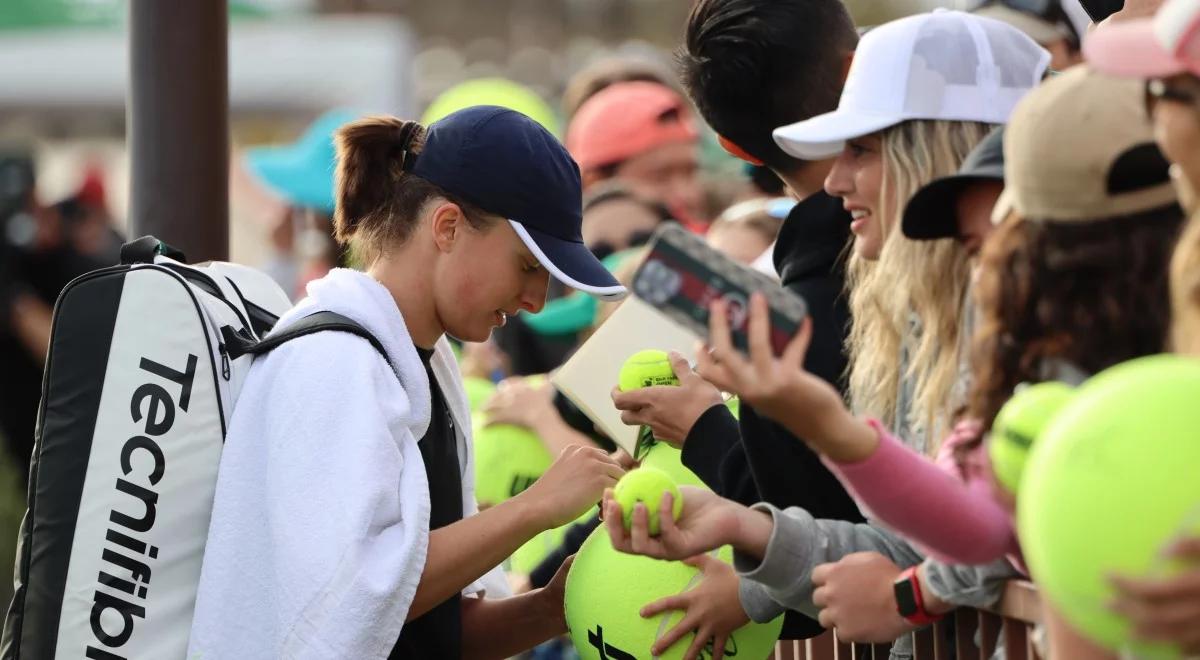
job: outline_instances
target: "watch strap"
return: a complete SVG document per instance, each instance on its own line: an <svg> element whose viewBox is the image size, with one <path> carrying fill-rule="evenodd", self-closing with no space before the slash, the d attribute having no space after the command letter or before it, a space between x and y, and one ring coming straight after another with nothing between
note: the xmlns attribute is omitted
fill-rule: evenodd
<svg viewBox="0 0 1200 660"><path fill-rule="evenodd" d="M945 614L933 615L926 608L918 571L919 566L913 566L904 570L895 582L897 589L910 589L912 603L916 606L910 611L904 611L897 600L897 609L900 615L911 624L918 626L927 626L944 618Z"/></svg>

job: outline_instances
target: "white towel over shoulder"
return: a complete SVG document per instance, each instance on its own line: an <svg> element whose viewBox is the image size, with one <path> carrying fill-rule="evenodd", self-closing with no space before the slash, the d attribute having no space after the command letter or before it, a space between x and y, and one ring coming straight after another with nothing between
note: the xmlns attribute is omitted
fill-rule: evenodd
<svg viewBox="0 0 1200 660"><path fill-rule="evenodd" d="M430 506L427 479L417 442L428 428L431 404L428 378L397 307L386 289L365 274L340 268L308 286L308 297L280 321L279 329L315 311L328 310L347 316L367 328L386 348L392 367L366 340L344 332L325 332L297 339L256 360L247 376L227 433L189 647L189 658L385 658L398 638L423 569L427 549ZM469 414L448 343L440 341L433 366L458 428L469 433ZM459 437L465 516L475 512L470 437ZM464 593L482 592L482 582L475 582Z"/></svg>

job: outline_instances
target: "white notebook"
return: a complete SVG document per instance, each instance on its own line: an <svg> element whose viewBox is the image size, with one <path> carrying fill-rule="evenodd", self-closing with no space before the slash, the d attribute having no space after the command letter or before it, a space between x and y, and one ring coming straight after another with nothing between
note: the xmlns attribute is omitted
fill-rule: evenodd
<svg viewBox="0 0 1200 660"><path fill-rule="evenodd" d="M621 366L630 355L645 349L656 349L679 352L694 364L696 342L701 338L671 319L637 296L631 294L617 309L551 378L552 383L620 447L633 454L639 428L621 423L620 413L612 403L611 392L617 384Z"/></svg>

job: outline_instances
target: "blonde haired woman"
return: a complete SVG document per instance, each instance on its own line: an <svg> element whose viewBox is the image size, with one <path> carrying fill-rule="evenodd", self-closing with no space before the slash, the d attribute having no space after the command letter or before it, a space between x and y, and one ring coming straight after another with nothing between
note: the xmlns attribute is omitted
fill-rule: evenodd
<svg viewBox="0 0 1200 660"><path fill-rule="evenodd" d="M962 401L965 391L960 372L967 329L962 327L969 272L967 252L955 240L911 241L895 230L907 199L923 184L956 171L963 158L996 124L1004 123L1018 100L1041 80L1050 56L1029 38L1003 23L963 13L940 11L894 21L867 34L859 48L837 111L779 129L774 134L780 146L797 157L812 159L831 156L838 158L824 185L830 194L841 197L854 218L850 230L856 235L848 276L852 321L848 342L850 356L849 391L854 410L876 416L925 454L936 450L931 439L940 437L949 426L949 415Z"/></svg>
<svg viewBox="0 0 1200 660"><path fill-rule="evenodd" d="M930 439L943 437L949 415L965 393L960 371L969 313L965 306L969 280L968 253L957 240L917 241L907 239L896 228L906 201L925 183L956 171L963 158L993 127L988 123L935 120L912 120L873 135L851 141L826 182L832 195L842 191L848 199L856 199L853 171L877 167L881 182L878 199L881 210L874 228L882 235L875 251L868 240L850 259L847 283L853 320L848 338L851 400L854 409L876 413L901 437L909 438L923 454L935 450Z"/></svg>

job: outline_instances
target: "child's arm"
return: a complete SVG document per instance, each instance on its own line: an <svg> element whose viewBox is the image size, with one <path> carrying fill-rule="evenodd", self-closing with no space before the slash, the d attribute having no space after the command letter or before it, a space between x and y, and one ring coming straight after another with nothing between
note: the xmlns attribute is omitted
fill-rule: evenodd
<svg viewBox="0 0 1200 660"><path fill-rule="evenodd" d="M710 323L711 350L698 352L699 372L723 390L733 392L771 416L827 458L879 519L943 556L964 563L985 563L1015 549L1009 516L991 497L989 484L972 482L969 486L848 411L838 392L824 381L804 371L803 360L812 333L808 322L780 357L773 356L768 339L767 305L757 293L751 300L749 326L749 357L733 347L727 325L718 319ZM710 318L727 319L724 303L714 302Z"/></svg>
<svg viewBox="0 0 1200 660"><path fill-rule="evenodd" d="M769 514L750 509L701 488L685 486L680 488L683 498L682 514L677 521L672 518L672 494L664 494L658 514L660 523L660 535L651 537L648 532L648 510L640 501L633 509L631 529L625 530L621 506L613 498L611 490L605 491L602 504L605 524L615 549L627 553L644 555L661 559L682 560L729 544L745 556L762 558L772 534L773 523Z"/></svg>
<svg viewBox="0 0 1200 660"><path fill-rule="evenodd" d="M843 463L830 460L829 464L861 503L868 508L876 519L911 539L940 559L962 564L985 564L1016 550L1011 517L991 495L990 484L978 479L965 482L898 441L877 424L871 422L879 440L876 450L862 461Z"/></svg>
<svg viewBox="0 0 1200 660"><path fill-rule="evenodd" d="M553 404L554 388L548 384L533 386L524 377L515 377L502 382L497 391L487 402L484 409L488 424L510 424L529 429L539 438L551 456L557 456L566 448L573 445L593 447L597 444L590 438L567 424Z"/></svg>
<svg viewBox="0 0 1200 660"><path fill-rule="evenodd" d="M476 597L464 597L461 604L462 620L462 658L498 659L509 658L567 631L564 612L565 581L572 562L569 558L545 587L507 598L491 599Z"/></svg>

